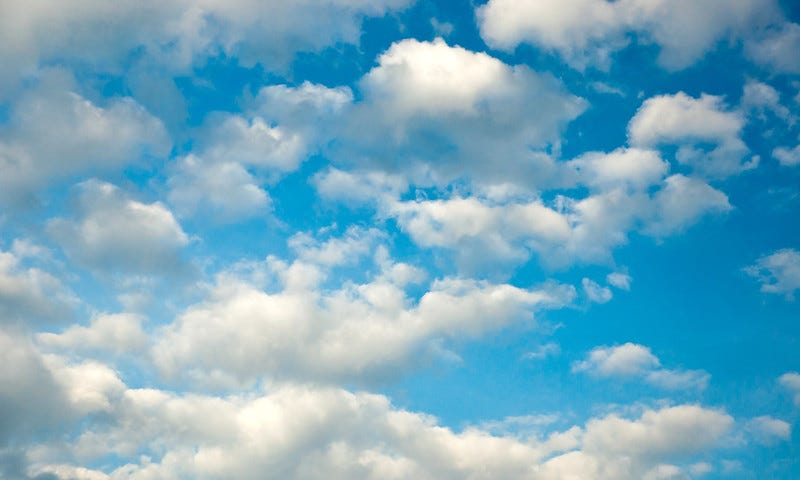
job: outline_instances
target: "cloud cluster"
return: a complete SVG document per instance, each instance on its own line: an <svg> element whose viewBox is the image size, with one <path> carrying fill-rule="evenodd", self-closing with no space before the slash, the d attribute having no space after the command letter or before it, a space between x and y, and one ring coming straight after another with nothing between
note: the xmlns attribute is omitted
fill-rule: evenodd
<svg viewBox="0 0 800 480"><path fill-rule="evenodd" d="M752 30L779 19L776 3L771 0L718 0L699 2L680 0L623 0L619 1L593 0L542 1L538 0L491 0L476 11L482 37L493 48L510 50L522 43L529 43L549 51L557 52L570 65L580 68L594 66L607 69L613 53L625 47L631 40L633 33L641 44L655 44L659 47L658 64L669 70L677 70L685 68L700 60L706 53L715 49L720 41L751 36ZM764 40L753 50L776 48ZM779 57L779 52L775 52L770 56ZM772 40L780 45L781 40Z"/></svg>
<svg viewBox="0 0 800 480"><path fill-rule="evenodd" d="M800 252L793 249L781 249L771 254L760 257L754 265L748 266L744 270L747 274L755 278L761 285L761 292L783 295L789 300L794 300L794 292L800 288Z"/></svg>
<svg viewBox="0 0 800 480"><path fill-rule="evenodd" d="M661 363L648 347L628 342L622 345L610 347L598 347L589 352L585 360L573 363L573 371L580 372L587 372L598 377L609 378L641 379L654 386L670 390L705 389L711 376L707 372L700 370L675 370L661 368Z"/></svg>

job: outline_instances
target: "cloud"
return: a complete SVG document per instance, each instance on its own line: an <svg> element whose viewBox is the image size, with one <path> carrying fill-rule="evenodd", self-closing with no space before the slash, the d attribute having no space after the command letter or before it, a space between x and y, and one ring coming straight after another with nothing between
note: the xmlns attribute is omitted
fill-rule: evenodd
<svg viewBox="0 0 800 480"><path fill-rule="evenodd" d="M661 237L685 231L690 226L696 223L702 218L710 214L719 214L729 212L732 208L726 194L712 187L703 181L692 177L676 174L667 178L664 183L664 187L653 196L654 212L653 217L649 219L644 228L644 232L657 237Z"/></svg>
<svg viewBox="0 0 800 480"><path fill-rule="evenodd" d="M522 43L528 43L558 54L571 66L581 69L592 66L608 70L612 54L628 45L632 33L642 45L653 43L659 46L658 64L669 70L680 70L697 62L726 38L747 36L755 28L778 16L775 4L772 0L753 0L690 2L682 0L665 0L656 2L645 0L626 0L614 2L599 0L538 1L534 0L491 0L476 11L482 38L492 47L510 51Z"/></svg>
<svg viewBox="0 0 800 480"><path fill-rule="evenodd" d="M778 380L780 385L786 389L795 396L793 398L795 405L800 406L800 373L794 372L788 372L780 376Z"/></svg>
<svg viewBox="0 0 800 480"><path fill-rule="evenodd" d="M759 416L748 421L745 428L750 435L759 443L765 445L773 445L781 441L785 441L791 439L791 425L783 420L776 419L770 416Z"/></svg>
<svg viewBox="0 0 800 480"><path fill-rule="evenodd" d="M784 22L774 26L748 41L745 45L745 52L752 61L763 66L776 73L796 74L800 73L800 62L797 58L796 52L800 46L800 25L792 22Z"/></svg>
<svg viewBox="0 0 800 480"><path fill-rule="evenodd" d="M582 286L585 293L590 302L603 304L608 302L613 298L613 294L610 288L602 286L592 280L587 278L582 278Z"/></svg>
<svg viewBox="0 0 800 480"><path fill-rule="evenodd" d="M620 148L609 153L597 152L589 152L567 163L567 166L575 170L580 183L601 190L610 190L618 187L639 190L659 183L669 171L669 164L661 158L658 152L633 148Z"/></svg>
<svg viewBox="0 0 800 480"><path fill-rule="evenodd" d="M256 215L260 212L263 216L271 211L271 199L267 192L260 188L258 180L239 164L234 162L210 163L193 155L189 155L179 160L172 175L168 180L167 184L170 189L168 200L182 216L199 216L212 219L222 223L230 222Z"/></svg>
<svg viewBox="0 0 800 480"><path fill-rule="evenodd" d="M88 326L73 325L58 334L50 333L37 333L37 340L44 346L70 352L85 351L108 351L119 354L141 351L147 342L147 337L142 328L142 318L136 314L121 313L117 314L104 314L96 316Z"/></svg>
<svg viewBox="0 0 800 480"><path fill-rule="evenodd" d="M106 480L184 477L210 479L235 477L245 479L276 475L289 479L399 478L439 479L529 479L592 478L600 480L630 480L642 477L670 457L701 455L716 447L731 428L734 420L725 413L688 404L646 411L633 419L614 414L588 420L583 428L576 426L541 439L534 435L526 438L470 427L459 433L438 425L434 418L394 408L385 396L352 392L337 388L278 383L267 393L221 398L198 395L180 395L152 389L128 389L113 400L111 422L97 423L70 444L56 447L60 461L50 463L48 448L40 452L30 470L35 473L52 472ZM98 458L111 454L129 461L123 465L103 471L84 469L63 461L71 457Z"/></svg>
<svg viewBox="0 0 800 480"><path fill-rule="evenodd" d="M562 351L558 343L549 342L538 346L538 347L533 350L526 353L521 357L524 359L529 359L538 360L547 358L549 356L556 356Z"/></svg>
<svg viewBox="0 0 800 480"><path fill-rule="evenodd" d="M79 299L54 275L38 268L26 266L26 258L30 252L36 254L40 250L25 243L15 242L11 252L0 250L0 325L34 326L44 323L60 323L69 319Z"/></svg>
<svg viewBox="0 0 800 480"><path fill-rule="evenodd" d="M76 219L59 218L48 221L47 230L59 243L72 260L89 268L102 272L125 272L141 274L179 272L184 270L186 266L180 256L181 249L188 244L189 239L169 210L159 202L148 204L129 199L120 189L113 185L95 180L88 180L77 187Z"/></svg>
<svg viewBox="0 0 800 480"><path fill-rule="evenodd" d="M784 295L787 300L793 300L795 291L800 288L800 253L793 249L782 249L771 254L760 257L754 265L748 266L744 270L747 274L755 278L761 285L761 292Z"/></svg>
<svg viewBox="0 0 800 480"><path fill-rule="evenodd" d="M621 272L613 272L607 275L606 280L610 285L621 290L629 291L632 278L628 274Z"/></svg>
<svg viewBox="0 0 800 480"><path fill-rule="evenodd" d="M333 120L352 103L352 94L348 88L330 88L305 82L297 87L277 85L262 88L242 115L216 113L211 115L203 127L192 153L177 160L167 181L168 200L182 216L204 218L219 223L231 223L254 216L271 214L271 198L261 186L275 183L283 176L295 170L310 156L317 152L328 141Z"/></svg>
<svg viewBox="0 0 800 480"><path fill-rule="evenodd" d="M364 100L357 102L329 151L338 164L402 174L412 182L427 185L444 185L455 179L468 178L485 183L509 182L529 186L548 181L555 168L552 159L540 151L557 142L562 129L586 108L585 101L568 93L561 82L549 74L537 73L522 65L510 66L488 55L449 45L442 39L426 42L408 39L394 44L378 58L378 64L359 81L359 88ZM529 105L536 105L537 115L530 115Z"/></svg>
<svg viewBox="0 0 800 480"><path fill-rule="evenodd" d="M216 375L225 386L251 382L260 378L277 379L303 379L323 381L367 381L400 372L442 349L436 342L474 338L486 332L517 324L532 325L535 311L545 308L557 308L570 302L575 293L571 287L550 285L537 289L523 289L505 284L494 284L458 278L444 278L433 281L416 301L405 290L406 283L421 280L410 266L383 261L378 272L363 283L348 283L326 290L319 285L326 273L322 266L338 264L344 257L363 253L364 239L351 235L349 239L318 248L307 248L304 241L297 241L302 259L289 264L273 259L267 261L267 268L282 281L267 291L235 277L221 276L206 301L190 307L158 332L152 353L155 362L165 375L192 378L201 383L213 383Z"/></svg>
<svg viewBox="0 0 800 480"><path fill-rule="evenodd" d="M0 95L12 91L18 80L36 71L38 66L52 64L77 64L101 72L120 73L133 52L144 52L142 62L162 70L183 73L222 53L229 57L236 57L248 67L260 62L268 70L284 70L299 51L317 52L338 43L358 43L362 19L404 8L409 0L382 0L367 2L359 0L336 0L328 2L299 2L236 0L227 1L207 0L196 2L173 0L118 1L112 4L91 0L79 9L69 8L56 0L36 0L31 2L6 6L0 19L0 56L8 60L0 70ZM99 24L107 25L102 29L95 28Z"/></svg>
<svg viewBox="0 0 800 480"><path fill-rule="evenodd" d="M121 170L123 166L136 162L149 155L162 156L169 152L170 141L162 123L129 97L111 98L99 106L74 92L76 86L73 80L61 71L46 72L34 88L26 92L13 105L9 120L0 131L0 171L4 172L0 180L0 200L15 202L23 201L54 180L70 179L78 175Z"/></svg>
<svg viewBox="0 0 800 480"><path fill-rule="evenodd" d="M772 153L772 156L778 160L781 165L789 167L800 165L800 144L793 148L779 147L775 148Z"/></svg>
<svg viewBox="0 0 800 480"><path fill-rule="evenodd" d="M632 146L643 148L651 148L670 145L679 147L675 155L678 162L689 166L697 173L714 178L732 175L758 166L755 159L743 162L749 151L740 136L745 120L739 112L727 110L721 98L704 94L697 98L691 97L682 92L672 95L663 95L652 97L644 102L628 125L628 138ZM703 143L711 145L709 149L702 148Z"/></svg>
<svg viewBox="0 0 800 480"><path fill-rule="evenodd" d="M699 370L670 370L660 368L661 364L658 358L646 346L630 343L612 347L598 347L589 352L585 360L574 363L572 369L576 372L587 372L600 378L639 378L654 386L669 390L705 389L710 377L709 373Z"/></svg>

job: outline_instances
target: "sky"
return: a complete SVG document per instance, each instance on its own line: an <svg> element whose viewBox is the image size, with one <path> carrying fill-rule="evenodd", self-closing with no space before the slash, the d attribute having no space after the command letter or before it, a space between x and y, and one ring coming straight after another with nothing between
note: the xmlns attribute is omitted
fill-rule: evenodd
<svg viewBox="0 0 800 480"><path fill-rule="evenodd" d="M0 1L0 478L14 480L311 479L531 480L800 479L800 54L800 7L791 0L92 0Z"/></svg>

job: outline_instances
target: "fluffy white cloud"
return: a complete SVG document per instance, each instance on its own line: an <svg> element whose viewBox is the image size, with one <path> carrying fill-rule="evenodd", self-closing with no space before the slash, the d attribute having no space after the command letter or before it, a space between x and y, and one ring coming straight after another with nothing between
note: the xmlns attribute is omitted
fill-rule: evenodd
<svg viewBox="0 0 800 480"><path fill-rule="evenodd" d="M627 418L614 414L589 420L585 426L554 433L543 439L533 435L524 439L505 434L492 434L476 426L458 432L439 426L434 418L394 408L385 397L330 388L284 384L273 386L267 394L221 398L198 395L177 395L157 390L129 389L112 398L111 421L94 424L72 443L53 450L60 453L60 463L48 462L48 451L44 448L30 468L32 473L52 472L107 480L161 478L262 478L266 475L290 479L400 478L439 479L542 479L591 478L601 480L634 480L677 456L690 457L712 450L730 430L734 419L722 412L691 405L645 410L638 418ZM106 471L88 470L80 464L64 463L64 457L95 458L112 453L131 462Z"/></svg>
<svg viewBox="0 0 800 480"><path fill-rule="evenodd" d="M328 140L333 120L352 103L352 95L348 88L328 88L306 82L297 87L279 85L262 88L244 115L220 114L211 115L202 129L192 154L179 159L173 167L167 185L170 190L168 200L181 215L207 218L219 223L227 223L270 212L271 203L269 194L262 188L263 184L274 183L283 175L294 170Z"/></svg>
<svg viewBox="0 0 800 480"><path fill-rule="evenodd" d="M744 86L742 98L740 102L742 107L746 110L757 115L760 119L764 120L767 112L770 112L779 118L793 124L796 120L788 108L781 104L780 93L773 87L765 83L754 80L749 80Z"/></svg>
<svg viewBox="0 0 800 480"><path fill-rule="evenodd" d="M781 165L786 166L795 166L800 165L800 144L793 148L779 147L775 148L772 153L772 156L778 160Z"/></svg>
<svg viewBox="0 0 800 480"><path fill-rule="evenodd" d="M37 335L37 340L45 346L67 351L100 350L106 350L115 353L123 353L139 351L147 344L147 338L142 328L142 318L136 314L121 313L119 314L104 314L96 316L88 326L72 325L61 333L41 333Z"/></svg>
<svg viewBox="0 0 800 480"><path fill-rule="evenodd" d="M601 190L608 190L619 187L634 189L642 189L659 183L666 175L669 170L669 164L661 158L658 152L633 148L628 149L622 148L609 153L591 152L583 155L567 163L568 166L575 170L579 183Z"/></svg>
<svg viewBox="0 0 800 480"><path fill-rule="evenodd" d="M180 257L180 250L188 243L189 239L169 210L159 202L148 204L130 199L114 185L93 180L89 180L78 185L76 220L61 218L50 220L47 225L48 231L62 246L71 259L90 268L106 272L122 271L135 273L180 272L185 266Z"/></svg>
<svg viewBox="0 0 800 480"><path fill-rule="evenodd" d="M766 31L746 43L746 52L751 60L768 68L777 73L800 74L800 63L797 52L800 47L800 24L789 22L784 22Z"/></svg>
<svg viewBox="0 0 800 480"><path fill-rule="evenodd" d="M491 56L448 45L441 38L426 43L410 39L395 43L378 58L378 65L363 77L359 84L364 99L355 105L337 140L330 147L331 154L341 164L367 166L403 174L415 183L440 185L464 177L485 183L513 182L531 187L547 180L554 174L555 165L548 155L537 151L557 142L562 128L585 109L585 101L566 92L561 82L550 75L537 73L522 65L510 66ZM530 115L531 107L536 109L537 115Z"/></svg>
<svg viewBox="0 0 800 480"><path fill-rule="evenodd" d="M261 189L257 180L240 164L233 162L207 162L196 156L190 155L179 160L173 174L167 181L169 189L168 200L182 216L197 215L223 223L254 215L260 212L265 215L271 211L271 200L267 192Z"/></svg>
<svg viewBox="0 0 800 480"><path fill-rule="evenodd" d="M607 283L608 283L616 288L627 291L630 290L630 287L632 280L631 276L626 273L622 272L613 272L608 274L606 278Z"/></svg>
<svg viewBox="0 0 800 480"><path fill-rule="evenodd" d="M74 177L79 174L114 171L128 163L135 162L148 155L163 155L169 152L170 143L163 124L130 98L113 98L98 106L74 92L76 84L61 72L49 72L43 76L36 88L28 91L14 104L9 120L0 131L0 200L23 200L53 179Z"/></svg>
<svg viewBox="0 0 800 480"><path fill-rule="evenodd" d="M522 43L529 43L560 54L568 64L581 68L591 65L608 69L611 54L629 44L628 33L635 32L641 43L656 43L660 48L658 63L669 70L676 70L690 66L716 47L719 41L729 37L748 35L752 29L776 17L775 1L769 0L714 0L702 2L683 0L622 0L613 2L605 0L491 0L476 11L482 37L491 47L510 50Z"/></svg>
<svg viewBox="0 0 800 480"><path fill-rule="evenodd" d="M590 302L599 303L607 303L613 298L613 294L610 288L602 286L592 280L587 278L582 278L582 286L585 293Z"/></svg>
<svg viewBox="0 0 800 480"><path fill-rule="evenodd" d="M704 94L699 98L693 98L680 91L678 94L655 96L645 101L630 122L628 128L628 135L630 144L637 147L650 148L668 145L678 146L676 157L679 163L691 166L694 171L707 176L716 177L725 177L757 166L757 160L744 161L749 150L740 137L745 121L740 113L726 108L721 97L712 96ZM701 144L709 144L714 147L709 150L702 149Z"/></svg>
<svg viewBox="0 0 800 480"><path fill-rule="evenodd" d="M326 292L317 286L324 272L314 265L298 261L288 266L273 259L269 267L284 279L277 292L269 293L230 277L222 276L207 301L191 307L159 332L152 356L161 370L168 376L186 376L209 384L221 380L223 386L263 378L297 378L321 380L368 380L396 371L440 349L436 340L469 338L516 323L532 322L535 309L561 306L571 301L573 290L562 285L533 290L453 278L436 280L418 301L412 300L404 290L404 283L415 278L405 265L384 264L382 273L368 283L347 285ZM317 252L322 263L330 263L330 256Z"/></svg>
<svg viewBox="0 0 800 480"><path fill-rule="evenodd" d="M644 232L657 237L661 237L681 232L707 215L726 213L732 209L727 196L722 192L716 189L699 179L676 174L666 178L664 187L653 196L653 214L644 228Z"/></svg>
<svg viewBox="0 0 800 480"><path fill-rule="evenodd" d="M762 292L784 295L788 300L793 300L795 291L800 289L800 252L793 249L782 249L758 259L755 264L744 268L745 272L757 279L760 284Z"/></svg>
<svg viewBox="0 0 800 480"><path fill-rule="evenodd" d="M759 443L766 445L771 445L781 441L789 440L791 436L791 425L784 421L768 416L759 416L748 421L746 427L749 434Z"/></svg>
<svg viewBox="0 0 800 480"><path fill-rule="evenodd" d="M136 50L145 52L146 62L174 71L183 71L221 52L238 57L246 66L261 62L267 69L284 68L298 51L318 51L337 42L358 42L362 18L369 16L379 16L409 4L409 0L347 0L286 2L278 0L263 1L247 0L203 0L198 2L186 0L123 0L111 4L98 0L89 0L76 9L55 0L35 0L25 3L4 3L0 12L0 55L8 61L0 69L0 95L11 90L20 77L35 71L40 64L80 62L102 72L119 72L125 65L122 60L129 58L129 53Z"/></svg>
<svg viewBox="0 0 800 480"><path fill-rule="evenodd" d="M381 214L397 218L401 228L420 246L453 249L462 267L480 267L480 262L523 262L535 253L541 262L551 267L561 267L577 262L603 262L610 258L612 249L626 243L629 232L638 231L656 237L662 237L683 231L706 215L727 212L731 207L725 194L700 180L677 174L664 179L660 189L651 194L633 189L614 188L576 199L559 196L551 207L537 199L512 199L499 202L475 196L433 200L407 201L384 201Z"/></svg>
<svg viewBox="0 0 800 480"><path fill-rule="evenodd" d="M573 371L580 372L586 372L601 377L640 378L654 386L670 390L704 389L711 375L703 371L695 370L671 370L658 368L662 365L659 360L648 347L631 343L611 347L598 347L589 352L586 359L573 364Z"/></svg>
<svg viewBox="0 0 800 480"><path fill-rule="evenodd" d="M800 373L794 372L787 372L778 378L779 384L791 392L794 396L794 401L795 405L800 405Z"/></svg>
<svg viewBox="0 0 800 480"><path fill-rule="evenodd" d="M69 319L72 309L78 301L56 276L37 268L25 265L25 250L32 248L16 241L11 252L0 251L0 325L32 325L44 322L63 321Z"/></svg>

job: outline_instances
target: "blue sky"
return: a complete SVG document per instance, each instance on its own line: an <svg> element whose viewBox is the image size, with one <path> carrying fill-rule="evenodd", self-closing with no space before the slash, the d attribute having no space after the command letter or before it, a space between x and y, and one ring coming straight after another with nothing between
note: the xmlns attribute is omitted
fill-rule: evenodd
<svg viewBox="0 0 800 480"><path fill-rule="evenodd" d="M245 0L79 1L34 0L0 5L0 478L41 480L152 479L780 479L800 477L800 373L798 301L800 270L800 14L794 2L771 0L501 0L475 1L343 0L286 2Z"/></svg>

